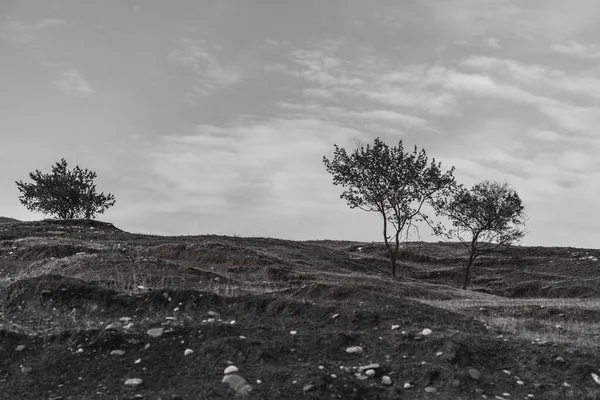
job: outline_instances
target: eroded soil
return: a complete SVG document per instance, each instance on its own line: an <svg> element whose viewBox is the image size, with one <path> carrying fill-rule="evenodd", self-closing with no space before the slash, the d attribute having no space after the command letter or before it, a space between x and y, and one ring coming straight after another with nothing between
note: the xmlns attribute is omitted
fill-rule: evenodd
<svg viewBox="0 0 600 400"><path fill-rule="evenodd" d="M473 291L456 290L464 254L457 244L408 244L403 250L401 276L390 278L381 245L337 242L293 242L274 239L217 237L162 237L126 234L110 224L93 221L45 221L25 223L5 220L0 222L0 399L232 399L237 392L222 382L225 368L233 364L252 388L245 399L524 399L600 399L600 386L591 375L600 373L599 348L577 346L572 343L523 340L477 320L478 312L543 321L552 318L588 321L599 318L599 308L573 309L504 306L466 309L461 313L426 304L422 301L480 301L492 304L506 297L600 298L600 292L594 280L600 266L587 258L594 250L519 248L511 256L501 255L477 265ZM131 377L143 380L137 387L124 385ZM162 334L154 338L147 331L163 327ZM349 354L347 348L361 346L361 354ZM358 367L374 364L371 376Z"/></svg>

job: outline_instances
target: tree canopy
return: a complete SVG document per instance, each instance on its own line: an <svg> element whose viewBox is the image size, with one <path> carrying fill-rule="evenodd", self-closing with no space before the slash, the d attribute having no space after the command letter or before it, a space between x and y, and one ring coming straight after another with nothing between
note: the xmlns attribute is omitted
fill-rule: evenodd
<svg viewBox="0 0 600 400"><path fill-rule="evenodd" d="M463 284L463 289L467 288L472 265L476 258L482 255L516 243L525 235L525 208L522 201L517 192L506 183L484 181L473 186L470 190L458 185L450 195L438 199L435 204L437 214L445 216L452 222L452 228L447 229L440 225L437 229L437 233L451 239L458 239L469 252L469 259L466 266Z"/></svg>
<svg viewBox="0 0 600 400"><path fill-rule="evenodd" d="M395 147L390 147L377 137L372 144L360 145L349 155L346 150L335 145L334 155L332 161L324 156L323 161L327 170L333 177L333 184L346 188L340 196L352 209L357 208L369 212L377 212L382 216L384 242L389 255L392 276L396 274L396 262L402 233L407 233L409 228L419 221L430 221L423 211L424 204L432 200L435 195L450 187L454 183L453 169L443 172L440 164L433 159L430 163L425 150L418 150L415 145L413 152L405 152L402 141Z"/></svg>
<svg viewBox="0 0 600 400"><path fill-rule="evenodd" d="M41 213L63 219L77 219L81 218L92 219L98 214L102 214L107 209L115 204L115 200L112 194L97 193L94 180L97 176L95 172L83 169L78 166L71 170L67 169L68 163L64 158L60 162L53 164L51 173L43 173L38 170L29 174L33 183L25 183L21 181L15 181L21 194L19 200L28 210Z"/></svg>

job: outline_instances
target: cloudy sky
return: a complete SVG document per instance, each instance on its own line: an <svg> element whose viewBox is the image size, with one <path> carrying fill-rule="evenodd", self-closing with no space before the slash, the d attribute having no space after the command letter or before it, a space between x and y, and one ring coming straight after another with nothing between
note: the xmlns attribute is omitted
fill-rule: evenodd
<svg viewBox="0 0 600 400"><path fill-rule="evenodd" d="M349 148L379 136L392 145L402 140L407 148L417 145L448 167L455 166L457 179L467 186L484 179L508 181L521 195L528 208L530 232L524 244L600 247L600 35L600 8L595 0L413 0L398 1L328 0L156 0L54 1L3 0L0 6L0 215L29 220L42 218L20 206L15 180L25 179L35 168L46 172L60 158L98 172L98 190L114 193L118 203L101 217L128 231L161 234L231 234L301 239L381 240L378 216L347 208L322 164L322 155L332 155L334 143Z"/></svg>

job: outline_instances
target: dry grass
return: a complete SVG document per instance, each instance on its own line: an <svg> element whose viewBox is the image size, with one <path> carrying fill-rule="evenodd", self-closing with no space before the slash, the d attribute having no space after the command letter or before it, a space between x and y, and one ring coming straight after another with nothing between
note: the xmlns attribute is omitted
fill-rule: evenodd
<svg viewBox="0 0 600 400"><path fill-rule="evenodd" d="M511 299L491 296L487 298L472 298L443 301L414 299L430 305L455 312L468 315L484 323L516 338L536 342L549 342L566 343L580 347L600 347L600 323L593 313L597 311L600 316L600 299L570 299L566 298L554 299L543 298L523 299Z"/></svg>

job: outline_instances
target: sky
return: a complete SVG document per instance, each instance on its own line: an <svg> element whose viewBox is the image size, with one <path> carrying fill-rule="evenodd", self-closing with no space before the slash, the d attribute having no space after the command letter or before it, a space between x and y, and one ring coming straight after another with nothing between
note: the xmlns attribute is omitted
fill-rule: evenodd
<svg viewBox="0 0 600 400"><path fill-rule="evenodd" d="M0 10L0 215L26 220L42 219L43 215L30 213L19 202L15 180L28 181L28 173L38 169L47 173L60 158L97 172L97 190L114 194L117 204L98 218L127 231L166 235L214 234L274 237L299 240L322 239L381 241L381 222L378 215L348 208L321 161L324 155L332 157L334 143L349 150L378 136L393 146L401 140L407 150L416 145L447 168L454 166L457 182L470 186L482 180L506 181L519 193L527 208L528 232L523 245L600 247L600 9L596 0L413 0L202 0L115 0L93 1L67 0L2 0ZM422 229L416 240L438 240Z"/></svg>

